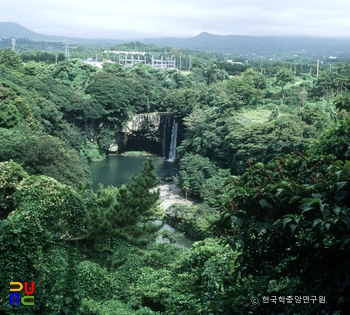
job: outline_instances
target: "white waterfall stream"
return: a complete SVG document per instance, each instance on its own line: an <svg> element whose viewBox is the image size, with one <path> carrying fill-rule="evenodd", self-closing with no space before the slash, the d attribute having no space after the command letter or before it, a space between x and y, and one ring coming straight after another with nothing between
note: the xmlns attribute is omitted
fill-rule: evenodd
<svg viewBox="0 0 350 315"><path fill-rule="evenodd" d="M170 145L169 156L168 161L174 161L174 160L176 156L176 148L177 140L178 126L178 122L174 117L172 128L171 141Z"/></svg>

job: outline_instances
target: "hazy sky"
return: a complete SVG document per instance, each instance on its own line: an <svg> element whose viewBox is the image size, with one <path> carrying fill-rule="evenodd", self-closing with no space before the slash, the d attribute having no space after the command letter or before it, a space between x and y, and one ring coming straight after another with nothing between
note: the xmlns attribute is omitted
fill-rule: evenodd
<svg viewBox="0 0 350 315"><path fill-rule="evenodd" d="M132 39L151 37L192 37L203 31L221 35L271 35L275 36L300 35L333 36L350 37L350 0L180 0L93 0L5 0L0 9L0 22L16 22L36 32L51 35L56 35L91 38Z"/></svg>

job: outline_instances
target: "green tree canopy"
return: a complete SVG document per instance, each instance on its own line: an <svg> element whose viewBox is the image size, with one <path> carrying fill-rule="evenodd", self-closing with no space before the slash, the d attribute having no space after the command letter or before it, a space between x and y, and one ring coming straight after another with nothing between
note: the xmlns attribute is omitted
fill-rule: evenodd
<svg viewBox="0 0 350 315"><path fill-rule="evenodd" d="M22 67L22 63L21 59L17 56L16 52L15 52L9 48L7 48L2 52L0 60L0 64L2 64L11 69L17 71L21 71Z"/></svg>
<svg viewBox="0 0 350 315"><path fill-rule="evenodd" d="M83 185L89 182L88 177L89 174L84 161L82 160L77 151L69 147L68 143L62 141L56 137L51 136L41 132L32 132L29 128L25 127L21 129L9 129L0 128L0 140L2 144L0 151L0 161L5 161L11 159L22 164L25 169L31 174L43 174L54 178L63 183L75 186Z"/></svg>
<svg viewBox="0 0 350 315"><path fill-rule="evenodd" d="M285 90L284 90L286 85L294 81L294 78L293 73L291 69L283 68L282 68L276 73L275 78L275 84L281 87L282 91L282 96L283 100L285 96Z"/></svg>
<svg viewBox="0 0 350 315"><path fill-rule="evenodd" d="M90 238L94 240L95 247L99 250L104 250L109 247L109 240L117 235L128 239L131 241L141 242L151 234L157 231L157 227L149 221L152 219L156 219L159 215L157 206L157 202L159 197L159 190L150 190L159 182L154 172L155 166L151 160L147 160L144 164L140 174L133 177L130 183L119 188L108 187L107 189L101 187L96 194L93 194L89 200L88 205L89 210L86 222Z"/></svg>
<svg viewBox="0 0 350 315"><path fill-rule="evenodd" d="M237 100L234 104L235 108L240 108L244 106L256 105L260 103L265 94L264 90L266 87L266 80L264 76L257 72L251 69L249 69L237 76L233 76L227 83L227 87L232 94L232 99Z"/></svg>
<svg viewBox="0 0 350 315"><path fill-rule="evenodd" d="M327 312L347 310L349 281L350 270L346 263L349 247L350 212L348 192L349 188L350 170L346 149L336 150L333 144L342 149L345 138L343 131L349 123L346 119L338 127L325 133L313 151L281 157L267 164L259 163L251 167L240 177L233 177L227 183L225 192L228 196L223 207L225 209L217 226L219 233L224 234L227 242L242 252L241 266L246 276L252 275L258 286L255 290L278 296L297 295L307 295L310 290L327 297ZM261 303L257 308L261 314L268 312L269 306ZM298 310L303 313L310 312L307 305L299 305ZM313 311L321 312L325 311L325 305L313 306ZM273 312L283 312L284 306L280 305ZM330 152L336 152L336 156Z"/></svg>
<svg viewBox="0 0 350 315"><path fill-rule="evenodd" d="M5 219L10 212L14 210L13 200L12 197L13 193L17 190L18 186L22 180L28 177L28 175L25 171L22 166L10 160L5 162L0 162L0 220Z"/></svg>

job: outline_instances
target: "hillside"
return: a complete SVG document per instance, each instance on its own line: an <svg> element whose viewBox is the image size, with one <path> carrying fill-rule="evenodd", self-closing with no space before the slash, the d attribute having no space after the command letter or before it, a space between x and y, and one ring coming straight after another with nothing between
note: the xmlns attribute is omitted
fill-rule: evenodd
<svg viewBox="0 0 350 315"><path fill-rule="evenodd" d="M12 37L17 39L24 38L36 41L44 41L57 42L57 41L61 42L67 40L71 43L82 45L93 46L108 46L117 45L125 42L124 40L92 39L78 38L61 36L47 35L42 34L34 32L27 28L17 23L9 22L0 22L0 38L8 38Z"/></svg>
<svg viewBox="0 0 350 315"><path fill-rule="evenodd" d="M19 24L11 22L0 22L0 38L6 38L10 37L17 38L26 38L34 40L43 41L53 40L56 41L61 41L65 39L65 37L59 36L57 36L45 35L34 32L27 28Z"/></svg>
<svg viewBox="0 0 350 315"><path fill-rule="evenodd" d="M153 44L160 47L166 46L201 51L214 51L227 54L258 55L272 56L275 54L287 53L298 54L305 53L314 55L327 57L331 55L337 54L341 56L347 55L350 51L350 42L347 38L303 37L260 37L229 35L216 35L205 32L203 32L196 36L187 38L176 38L172 37L166 38L157 38L139 39L139 42L147 44ZM67 39L70 43L89 46L104 46L106 47L121 44L129 40L103 39L89 39L47 35L36 33L16 23L10 22L0 22L0 38L8 38L13 37L17 39L22 38L26 38L36 41L63 41Z"/></svg>
<svg viewBox="0 0 350 315"><path fill-rule="evenodd" d="M159 46L166 46L206 51L216 51L229 54L267 54L281 53L286 52L298 54L304 52L322 54L329 54L337 52L342 53L346 53L350 51L350 40L343 38L327 38L305 37L255 37L249 36L227 35L224 36L211 34L206 32L203 32L195 37L187 38L173 38L149 39L139 40L142 42L152 44Z"/></svg>

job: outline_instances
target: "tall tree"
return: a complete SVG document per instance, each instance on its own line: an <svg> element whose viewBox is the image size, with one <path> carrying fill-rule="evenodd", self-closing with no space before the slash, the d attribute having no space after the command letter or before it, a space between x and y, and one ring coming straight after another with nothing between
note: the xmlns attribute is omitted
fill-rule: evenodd
<svg viewBox="0 0 350 315"><path fill-rule="evenodd" d="M1 56L0 63L13 70L20 71L22 67L22 63L21 59L17 56L16 52L15 52L9 48L8 48L3 51Z"/></svg>
<svg viewBox="0 0 350 315"><path fill-rule="evenodd" d="M294 78L293 73L291 69L283 68L282 68L276 73L275 78L275 84L281 87L282 91L282 97L284 100L285 95L284 92L285 87L288 83L292 83L294 80Z"/></svg>
<svg viewBox="0 0 350 315"><path fill-rule="evenodd" d="M158 229L154 225L149 222L157 217L157 202L159 198L159 190L150 190L157 185L158 180L154 172L155 166L152 160L147 160L144 164L140 174L133 177L130 183L119 188L108 187L106 190L102 186L98 192L91 197L88 203L89 210L86 223L90 237L94 242L95 248L99 250L104 250L108 248L109 240L116 235L122 235L132 241L137 237L146 236L150 232L154 232Z"/></svg>

